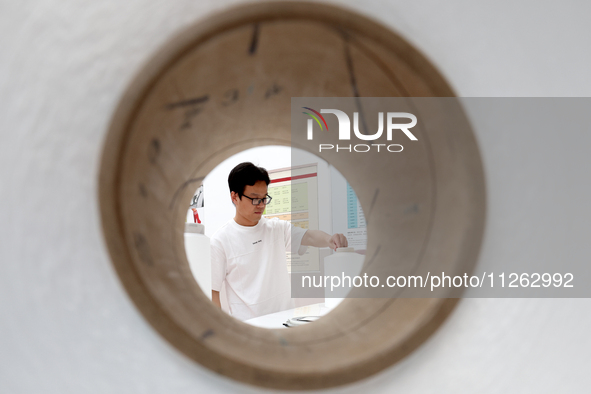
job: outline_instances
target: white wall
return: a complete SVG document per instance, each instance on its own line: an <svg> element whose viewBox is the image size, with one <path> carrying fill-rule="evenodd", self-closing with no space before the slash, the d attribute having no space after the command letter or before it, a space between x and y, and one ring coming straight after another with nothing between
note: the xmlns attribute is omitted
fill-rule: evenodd
<svg viewBox="0 0 591 394"><path fill-rule="evenodd" d="M183 26L238 1L88 0L3 0L0 4L0 204L0 393L215 393L264 392L212 374L176 351L147 324L129 300L111 265L101 235L97 198L97 178L101 145L111 115L128 82L153 52ZM523 0L473 1L339 0L332 3L347 5L394 28L422 50L439 68L461 96L590 96L591 89L589 38L591 3L573 0L563 2ZM416 393L525 393L586 392L591 385L590 362L591 301L586 299L470 299L462 301L444 325L428 342L401 363L365 381L327 392ZM579 204L591 201L589 174L591 167L585 147L591 146L591 134L579 135L554 152L550 143L536 143L536 155L529 155L531 135L488 134L477 130L486 169L489 195L488 220L482 254L483 259L528 258L549 250L548 241L559 231L570 231L570 217L581 223L591 223L591 214ZM532 200L520 217L521 225L516 232L503 219L511 205L510 195L526 195L538 191L541 198ZM589 260L590 246L581 243L558 245L551 252L560 258ZM562 188L545 184L540 172L549 156L554 158L554 171L570 174ZM540 226L534 219L550 210L560 226ZM511 137L514 147L508 150L502 142ZM583 236L573 232L573 239L584 240ZM527 155L529 166L520 166ZM578 190L573 204L571 190Z"/></svg>

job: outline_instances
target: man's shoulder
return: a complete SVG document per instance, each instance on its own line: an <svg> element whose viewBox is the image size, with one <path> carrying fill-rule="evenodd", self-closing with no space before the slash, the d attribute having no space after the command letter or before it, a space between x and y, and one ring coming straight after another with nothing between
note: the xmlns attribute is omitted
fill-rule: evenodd
<svg viewBox="0 0 591 394"><path fill-rule="evenodd" d="M231 221L227 221L224 225L214 232L210 239L213 243L213 241L218 241L228 236L232 229L231 225Z"/></svg>
<svg viewBox="0 0 591 394"><path fill-rule="evenodd" d="M265 224L266 226L275 228L279 227L283 228L291 226L291 223L288 221L280 219L276 217L272 218L261 218L261 220L265 219Z"/></svg>

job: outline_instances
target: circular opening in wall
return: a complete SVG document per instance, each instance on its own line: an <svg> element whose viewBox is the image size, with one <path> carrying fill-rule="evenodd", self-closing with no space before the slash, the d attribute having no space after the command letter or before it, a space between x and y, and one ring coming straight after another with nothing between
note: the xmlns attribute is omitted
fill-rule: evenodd
<svg viewBox="0 0 591 394"><path fill-rule="evenodd" d="M210 172L196 190L187 213L184 238L186 255L193 275L202 290L222 310L244 322L261 328L283 328L315 322L336 307L350 291L346 286L336 292L324 287L320 279L342 267L343 261L351 266L343 274L351 276L361 274L367 243L367 229L363 212L354 191L340 172L319 157L303 150L284 146L264 146L246 150L226 159ZM244 163L251 163L267 171L269 183L264 192L270 199L267 205L254 206L248 197L244 197L239 210L232 200L228 179L231 170ZM323 244L333 234L342 244L337 253L330 248L330 242ZM296 243L305 245L316 243L317 247L302 247L301 253L291 251L290 247ZM252 222L243 223L243 209L247 210L246 215L255 214ZM243 175L245 186L239 187L246 195L246 179L251 176L250 172ZM308 237L299 237L304 230ZM263 180L264 174L255 173ZM247 185L255 186L252 179ZM302 285L307 279L309 286Z"/></svg>
<svg viewBox="0 0 591 394"><path fill-rule="evenodd" d="M281 389L314 389L345 384L367 377L398 361L426 340L450 313L457 301L453 299L373 298L346 299L341 305L316 323L291 329L267 330L240 322L215 307L193 279L184 248L184 226L187 216L187 206L209 172L232 155L251 148L270 145L292 146L290 101L296 97L454 97L446 81L422 55L393 32L357 14L331 6L316 4L312 15L307 4L282 2L240 6L192 26L163 47L138 75L124 95L111 122L102 157L99 190L103 231L113 264L130 297L151 325L181 352L213 371L246 383ZM469 269L476 263L484 222L484 184L479 153L472 134L462 128L446 133L425 133L417 145L420 155L408 155L399 170L409 167L418 170L403 179L405 184L383 181L377 188L373 172L335 155L327 159L352 185L367 218L368 241L366 255L375 268L403 261L423 267L435 264ZM393 169L386 161L381 169L390 179ZM397 222L403 222L405 231L393 232ZM304 143L298 147L313 153Z"/></svg>

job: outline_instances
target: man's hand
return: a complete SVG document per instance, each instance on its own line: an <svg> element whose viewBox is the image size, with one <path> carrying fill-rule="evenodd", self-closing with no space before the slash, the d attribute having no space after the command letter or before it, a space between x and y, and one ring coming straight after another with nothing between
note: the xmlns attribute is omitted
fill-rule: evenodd
<svg viewBox="0 0 591 394"><path fill-rule="evenodd" d="M338 233L335 233L330 237L329 242L329 247L334 250L336 251L337 248L342 247L347 247L348 245L348 241L346 237L342 234Z"/></svg>
<svg viewBox="0 0 591 394"><path fill-rule="evenodd" d="M347 247L348 243L347 238L342 234L337 233L332 236L322 231L318 230L308 230L304 235L301 244L305 246L324 247L328 247L336 251L337 247Z"/></svg>

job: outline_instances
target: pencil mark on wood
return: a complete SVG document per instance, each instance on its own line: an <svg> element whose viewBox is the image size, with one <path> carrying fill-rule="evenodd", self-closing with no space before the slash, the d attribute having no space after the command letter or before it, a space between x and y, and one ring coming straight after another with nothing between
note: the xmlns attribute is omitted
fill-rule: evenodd
<svg viewBox="0 0 591 394"><path fill-rule="evenodd" d="M248 52L251 56L255 54L258 46L259 32L259 25L258 23L253 25L253 32L250 46Z"/></svg>
<svg viewBox="0 0 591 394"><path fill-rule="evenodd" d="M193 118L203 111L204 107L203 105L209 101L209 94L207 94L202 96L184 100L179 101L172 103L170 103L165 107L169 110L180 108L185 109L183 117L183 121L179 129L183 130L191 127Z"/></svg>
<svg viewBox="0 0 591 394"><path fill-rule="evenodd" d="M404 212L406 214L416 214L420 211L419 210L418 204L415 203L405 209Z"/></svg>
<svg viewBox="0 0 591 394"><path fill-rule="evenodd" d="M359 93L357 84L356 77L354 70L353 63L350 51L349 39L348 36L344 36L345 45L344 46L344 52L346 64L348 71L350 80L350 84L354 97L359 97Z"/></svg>
<svg viewBox="0 0 591 394"><path fill-rule="evenodd" d="M141 233L137 232L134 235L134 244L139 256L140 260L149 266L153 266L154 262L152 256L150 252L148 243L145 237Z"/></svg>
<svg viewBox="0 0 591 394"><path fill-rule="evenodd" d="M227 106L228 106L235 103L239 98L239 90L237 89L229 89L231 90L227 90L224 94L224 100L222 101L222 105Z"/></svg>
<svg viewBox="0 0 591 394"><path fill-rule="evenodd" d="M204 340L211 336L215 335L214 331L212 329L208 329L201 335L201 339Z"/></svg>
<svg viewBox="0 0 591 394"><path fill-rule="evenodd" d="M183 100L177 102L166 104L166 108L170 110L182 107L192 106L194 105L206 103L209 99L209 95L205 95L203 96L189 99Z"/></svg>
<svg viewBox="0 0 591 394"><path fill-rule="evenodd" d="M142 183L141 182L138 186L140 194L142 197L147 198L148 196L148 192L144 184Z"/></svg>
<svg viewBox="0 0 591 394"><path fill-rule="evenodd" d="M284 338L283 337L279 337L279 341L282 346L286 346L289 345L288 341Z"/></svg>
<svg viewBox="0 0 591 394"><path fill-rule="evenodd" d="M155 138L150 142L150 144L148 148L148 159L151 164L155 164L159 155L161 151L161 145L159 140Z"/></svg>
<svg viewBox="0 0 591 394"><path fill-rule="evenodd" d="M365 118L365 115L361 105L361 103L357 81L354 68L353 60L351 55L350 42L350 37L348 33L343 31L342 33L345 44L344 48L344 52L347 67L350 79L350 84L353 94L358 112L361 122L361 126L362 130L358 130L364 135L367 133L368 129Z"/></svg>
<svg viewBox="0 0 591 394"><path fill-rule="evenodd" d="M409 92L404 86L396 74L390 70L389 65L385 62L378 56L369 49L361 42L350 36L345 33L345 34L349 40L349 43L354 43L356 48L357 49L374 62L387 77L394 86L400 93L400 97L406 97L411 96Z"/></svg>
<svg viewBox="0 0 591 394"><path fill-rule="evenodd" d="M202 112L203 108L204 107L194 107L196 108L191 108L185 111L184 116L183 122L180 127L180 131L191 127L192 125L192 121L198 114Z"/></svg>
<svg viewBox="0 0 591 394"><path fill-rule="evenodd" d="M265 99L267 99L271 97L272 96L279 94L283 89L283 87L274 82L272 86L266 90L265 95Z"/></svg>

